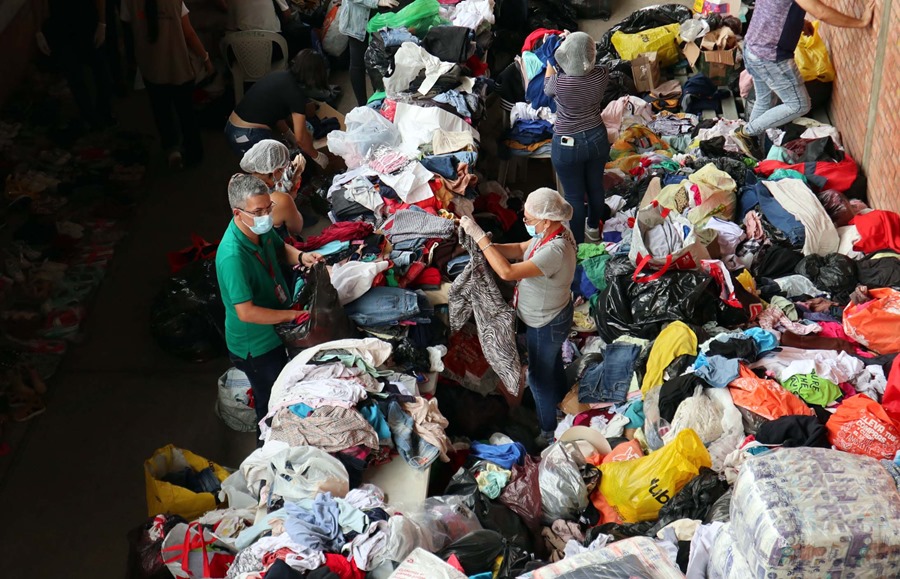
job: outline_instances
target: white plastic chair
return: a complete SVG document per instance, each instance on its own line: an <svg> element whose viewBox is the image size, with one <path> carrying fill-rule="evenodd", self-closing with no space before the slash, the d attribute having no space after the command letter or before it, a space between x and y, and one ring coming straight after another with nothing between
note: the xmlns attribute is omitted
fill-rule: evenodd
<svg viewBox="0 0 900 579"><path fill-rule="evenodd" d="M223 38L220 48L233 76L234 82L235 104L241 101L244 94L244 83L257 81L273 70L286 70L289 58L287 41L280 34L273 32L258 30L233 32ZM272 62L273 43L279 45L283 56L279 61ZM234 62L229 54L229 48L233 54Z"/></svg>

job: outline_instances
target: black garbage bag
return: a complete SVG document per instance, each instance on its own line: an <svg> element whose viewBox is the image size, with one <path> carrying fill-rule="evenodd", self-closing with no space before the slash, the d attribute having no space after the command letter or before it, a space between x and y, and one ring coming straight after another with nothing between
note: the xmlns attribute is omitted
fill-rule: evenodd
<svg viewBox="0 0 900 579"><path fill-rule="evenodd" d="M684 487L669 501L660 509L658 521L655 528L658 530L675 521L681 519L704 520L716 502L729 488L727 483L719 479L718 475L711 469L703 467L697 476Z"/></svg>
<svg viewBox="0 0 900 579"><path fill-rule="evenodd" d="M445 495L455 495L463 497L463 503L475 513L484 528L498 533L507 541L528 551L532 551L532 538L531 534L520 517L501 503L491 501L479 491L476 479L468 470L461 468L452 478L445 491Z"/></svg>
<svg viewBox="0 0 900 579"><path fill-rule="evenodd" d="M586 19L596 19L609 20L611 13L611 0L571 0L571 4L579 18Z"/></svg>
<svg viewBox="0 0 900 579"><path fill-rule="evenodd" d="M496 558L502 554L506 547L503 537L495 531L483 529L471 532L445 547L438 555L441 559L448 560L452 554L456 556L467 575L472 575L492 571Z"/></svg>
<svg viewBox="0 0 900 579"><path fill-rule="evenodd" d="M535 30L539 28L574 31L578 30L577 14L571 5L567 0L529 0L528 6L529 10L526 30Z"/></svg>
<svg viewBox="0 0 900 579"><path fill-rule="evenodd" d="M802 253L792 248L778 245L774 245L765 250L760 259L756 269L756 278L777 278L793 274L797 266L803 258Z"/></svg>
<svg viewBox="0 0 900 579"><path fill-rule="evenodd" d="M190 263L169 279L156 297L151 307L150 324L151 333L159 346L168 353L183 359L196 362L209 361L225 354L224 324L225 312L219 290L214 259Z"/></svg>
<svg viewBox="0 0 900 579"><path fill-rule="evenodd" d="M531 456L526 454L523 465L514 465L509 482L502 492L498 500L512 511L518 514L526 525L536 534L540 531L542 507L539 480L539 461Z"/></svg>
<svg viewBox="0 0 900 579"><path fill-rule="evenodd" d="M622 21L611 28L597 43L597 50L598 58L608 55L614 58L620 58L611 41L612 36L616 31L631 34L658 27L681 22L692 18L692 11L685 6L677 4L664 4L647 7L636 11Z"/></svg>
<svg viewBox="0 0 900 579"><path fill-rule="evenodd" d="M606 289L600 293L592 310L601 338L609 342L625 334L652 340L661 330L666 323L678 320L699 326L716 319L716 305L719 299L709 290L713 279L707 274L696 271L670 271L655 281L638 283L633 281L631 274L615 276L610 280Z"/></svg>
<svg viewBox="0 0 900 579"><path fill-rule="evenodd" d="M869 287L900 287L900 259L888 257L876 259L864 259L856 263L857 267L859 284Z"/></svg>
<svg viewBox="0 0 900 579"><path fill-rule="evenodd" d="M795 267L795 272L810 279L817 288L827 291L832 294L833 300L843 304L849 301L850 294L855 290L858 280L856 263L847 256L837 253L832 253L823 257L815 254L804 257Z"/></svg>
<svg viewBox="0 0 900 579"><path fill-rule="evenodd" d="M732 494L732 489L729 489L724 493L715 501L703 520L704 525L715 521L726 523L730 521L730 506Z"/></svg>
<svg viewBox="0 0 900 579"><path fill-rule="evenodd" d="M632 537L648 535L650 530L654 527L655 521L644 521L637 523L607 523L589 529L586 534L585 545L587 545L594 541L600 534L607 534L613 536L614 542Z"/></svg>

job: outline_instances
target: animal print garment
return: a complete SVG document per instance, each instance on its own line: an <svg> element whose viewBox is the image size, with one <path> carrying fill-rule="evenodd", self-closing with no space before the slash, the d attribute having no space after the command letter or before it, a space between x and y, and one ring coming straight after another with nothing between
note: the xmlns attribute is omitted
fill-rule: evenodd
<svg viewBox="0 0 900 579"><path fill-rule="evenodd" d="M486 359L511 396L518 396L522 369L516 345L516 311L505 302L482 252L471 238L460 227L459 232L460 243L469 252L471 259L463 271L452 283L449 294L449 311L451 332L458 332L474 313L480 343Z"/></svg>

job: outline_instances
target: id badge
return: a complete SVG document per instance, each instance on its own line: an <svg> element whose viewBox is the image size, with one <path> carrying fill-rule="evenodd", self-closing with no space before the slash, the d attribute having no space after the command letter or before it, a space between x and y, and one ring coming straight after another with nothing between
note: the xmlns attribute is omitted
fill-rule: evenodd
<svg viewBox="0 0 900 579"><path fill-rule="evenodd" d="M280 284L276 284L275 289L276 296L280 303L286 303L288 299L287 295L284 289Z"/></svg>

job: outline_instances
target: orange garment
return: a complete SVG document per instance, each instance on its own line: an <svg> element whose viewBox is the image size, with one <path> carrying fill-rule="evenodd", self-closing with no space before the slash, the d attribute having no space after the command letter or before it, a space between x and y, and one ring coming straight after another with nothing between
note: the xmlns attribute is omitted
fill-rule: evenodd
<svg viewBox="0 0 900 579"><path fill-rule="evenodd" d="M798 397L785 389L775 381L759 378L748 368L744 364L740 364L740 376L728 385L735 405L751 411L769 420L774 420L783 416L796 415L813 416L814 412Z"/></svg>

